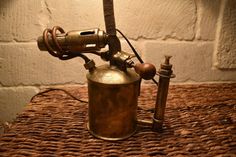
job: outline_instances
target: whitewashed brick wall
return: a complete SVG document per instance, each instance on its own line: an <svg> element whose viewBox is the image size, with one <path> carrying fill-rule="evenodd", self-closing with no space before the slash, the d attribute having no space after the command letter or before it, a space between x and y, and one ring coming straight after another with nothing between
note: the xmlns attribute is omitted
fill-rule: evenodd
<svg viewBox="0 0 236 157"><path fill-rule="evenodd" d="M178 83L231 82L236 82L236 0L114 0L116 21L117 27L126 34L142 55L145 60L154 64L158 67L165 54L173 56L172 61L174 67L174 71L177 77L171 81ZM40 52L37 47L36 40L38 36L42 35L42 31L47 27L58 25L68 31L78 29L99 28L104 29L104 24L102 4L102 0L13 0L0 0L0 122L10 121L15 117L16 113L20 112L25 104L29 101L32 96L36 94L41 86L63 85L80 83L85 84L86 80L85 76L86 72L80 59L74 59L67 61L61 61L51 56L46 52ZM123 40L121 38L124 50L131 52ZM96 57L96 60L101 64L100 58Z"/></svg>

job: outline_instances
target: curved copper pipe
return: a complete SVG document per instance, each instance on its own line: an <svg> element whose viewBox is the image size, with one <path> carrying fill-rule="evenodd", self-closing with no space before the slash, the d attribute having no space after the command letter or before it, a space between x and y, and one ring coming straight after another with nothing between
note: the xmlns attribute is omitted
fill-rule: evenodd
<svg viewBox="0 0 236 157"><path fill-rule="evenodd" d="M51 47L48 41L48 34L53 32L52 31L52 30L48 28L44 30L43 35L43 41L47 50L52 56L57 57L58 57L57 53L55 53L53 49Z"/></svg>
<svg viewBox="0 0 236 157"><path fill-rule="evenodd" d="M61 32L59 33L65 33L65 32L62 28L58 26L54 26L52 29L52 34L51 32L52 36L52 40L54 44L57 51L57 53L59 56L63 56L64 51L62 49L57 40L56 36L56 32L59 31Z"/></svg>
<svg viewBox="0 0 236 157"><path fill-rule="evenodd" d="M89 62L91 60L88 57L80 53L68 52L64 51L61 47L57 40L56 36L56 32L59 31L61 32L59 33L65 33L65 32L62 28L58 26L54 26L53 29L48 29L50 28L45 29L43 33L43 42L47 50L52 56L57 57L62 60L67 60L76 57L80 57L84 59L85 63ZM53 43L55 46L56 51L54 51L52 47L50 45L48 41L48 35L51 34L52 39ZM94 54L98 54L96 53L94 52Z"/></svg>

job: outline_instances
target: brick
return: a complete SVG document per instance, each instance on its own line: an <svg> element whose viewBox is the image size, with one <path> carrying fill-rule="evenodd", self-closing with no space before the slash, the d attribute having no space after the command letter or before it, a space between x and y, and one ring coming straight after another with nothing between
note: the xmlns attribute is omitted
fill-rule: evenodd
<svg viewBox="0 0 236 157"><path fill-rule="evenodd" d="M84 62L81 58L75 58L70 60L64 61L59 60L59 59L52 56L47 52L43 52L38 50L37 46L34 42L30 44L4 44L0 45L0 62L1 66L0 71L0 83L4 86L29 85L44 85L61 84L72 83L70 84L79 83L86 83L86 72L87 72L83 66ZM99 57L92 55L89 56L92 58L94 58L97 64L98 65L103 63Z"/></svg>
<svg viewBox="0 0 236 157"><path fill-rule="evenodd" d="M5 0L1 0L0 3L0 26L1 24L0 31L0 41L10 41L14 40L19 41L28 41L35 40L39 34L41 34L42 31L41 24L38 17L42 14L41 4L42 5L40 0L33 0L29 1L27 0L13 1Z"/></svg>
<svg viewBox="0 0 236 157"><path fill-rule="evenodd" d="M212 68L212 54L214 43L212 42L195 42L197 43L189 42L169 42L169 43L153 41L146 42L144 51L145 59L148 62L154 63L159 70L160 63L164 61L164 55L172 55L171 63L173 63L173 70L177 77L171 81L178 82L183 82L187 81L192 82L200 82L223 81L236 81L236 71L223 71L216 69Z"/></svg>
<svg viewBox="0 0 236 157"><path fill-rule="evenodd" d="M143 43L142 41L138 41L130 40L130 42L138 53L139 53L140 56L142 56ZM134 54L132 50L125 40L123 39L120 40L121 46L121 50L130 54Z"/></svg>
<svg viewBox="0 0 236 157"><path fill-rule="evenodd" d="M34 87L1 87L0 90L0 122L3 123L7 121L11 121L16 117L17 113L19 113L23 110L25 105L27 105L29 102L32 96L33 96L39 92L38 88Z"/></svg>
<svg viewBox="0 0 236 157"><path fill-rule="evenodd" d="M182 40L191 40L195 37L195 32L196 12L196 6L194 0L184 0L178 1L168 0L162 1L164 0L137 0L135 1L129 0L125 1L114 1L115 10L117 27L119 28L128 35L128 37L135 39L142 37L145 38L160 38L165 39L172 38Z"/></svg>
<svg viewBox="0 0 236 157"><path fill-rule="evenodd" d="M202 40L215 40L217 21L219 14L220 7L221 1L219 0L199 0L197 1L198 15L199 23L198 28L197 39Z"/></svg>
<svg viewBox="0 0 236 157"><path fill-rule="evenodd" d="M183 40L192 40L194 37L194 31L196 19L196 6L193 0L188 0L176 1L168 0L164 1L160 0L138 0L134 1L128 0L130 1L114 1L114 6L116 21L117 28L121 29L129 38L136 39L140 37L147 38L173 38ZM104 19L103 14L102 1L91 0L89 1L68 1L58 0L56 4L54 0L47 0L47 6L50 11L50 15L51 19L49 26L59 25L65 28L65 30L78 29L84 29L100 27L102 29L104 29Z"/></svg>
<svg viewBox="0 0 236 157"><path fill-rule="evenodd" d="M216 66L221 69L235 69L236 67L236 21L236 1L234 0L228 0L226 4L225 5L221 24L221 28L217 45L217 50L216 57L217 59L215 63Z"/></svg>
<svg viewBox="0 0 236 157"><path fill-rule="evenodd" d="M83 0L73 1L57 0L55 4L55 0L46 0L46 5L47 9L49 12L50 19L51 19L48 25L50 27L57 25L61 26L65 31L74 30L84 30L92 28L99 28L104 29L104 21L103 14L102 1L93 0L85 1Z"/></svg>

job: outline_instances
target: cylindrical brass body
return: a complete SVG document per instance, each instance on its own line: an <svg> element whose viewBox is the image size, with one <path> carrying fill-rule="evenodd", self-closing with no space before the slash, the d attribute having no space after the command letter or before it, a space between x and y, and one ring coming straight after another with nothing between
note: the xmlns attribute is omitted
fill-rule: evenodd
<svg viewBox="0 0 236 157"><path fill-rule="evenodd" d="M88 83L89 105L89 119L88 128L91 133L96 137L106 140L121 140L129 137L135 132L137 123L136 114L138 97L140 85L140 77L131 69L127 69L126 72L119 70L117 67L106 65L95 68L96 69L91 72L87 74Z"/></svg>
<svg viewBox="0 0 236 157"><path fill-rule="evenodd" d="M79 52L94 51L98 51L106 46L107 42L108 35L103 31L99 29L92 29L90 30L80 31L74 30L76 31L70 31L66 33L61 34L57 34L56 39L62 49L66 51ZM37 42L38 46L41 51L47 51L43 38L43 36L40 36L37 40ZM55 45L53 42L51 35L48 35L48 39L49 45L53 48L51 49L57 50L55 49Z"/></svg>
<svg viewBox="0 0 236 157"><path fill-rule="evenodd" d="M165 62L162 64L161 65L159 72L158 70L159 77L159 81L157 95L155 107L155 110L153 120L153 129L154 131L158 131L162 130L166 105L167 98L169 86L170 78L174 77L174 75L172 73L172 66L169 62L171 56L165 56Z"/></svg>
<svg viewBox="0 0 236 157"><path fill-rule="evenodd" d="M170 78L166 77L164 77L160 76L159 80L158 89L155 107L155 111L153 121L153 130L157 131L162 129L162 125L163 125L165 111L167 98L168 93L169 83Z"/></svg>

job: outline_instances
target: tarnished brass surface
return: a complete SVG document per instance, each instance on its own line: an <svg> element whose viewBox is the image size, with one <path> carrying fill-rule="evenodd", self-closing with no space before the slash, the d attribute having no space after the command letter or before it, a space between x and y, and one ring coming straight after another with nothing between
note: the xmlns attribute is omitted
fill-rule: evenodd
<svg viewBox="0 0 236 157"><path fill-rule="evenodd" d="M172 73L172 66L169 62L171 56L165 56L165 61L161 66L160 70L158 72L159 78L159 82L157 96L156 101L154 114L153 121L153 129L154 131L158 131L162 130L166 105L167 98L169 86L170 78L174 76Z"/></svg>
<svg viewBox="0 0 236 157"><path fill-rule="evenodd" d="M96 51L100 50L100 49L105 47L107 43L107 38L108 38L107 34L103 31L99 29L90 29L92 30L77 31L77 30L66 32L68 33L57 34L56 37L58 43L63 50L68 51L77 52ZM43 36L40 36L37 41L39 49L43 51L47 51L45 44L43 40ZM56 50L55 48L56 46L54 42L53 44L52 36L49 35L48 38L49 45L53 48L52 49Z"/></svg>
<svg viewBox="0 0 236 157"><path fill-rule="evenodd" d="M128 67L126 71L123 71L119 69L115 66L111 66L107 64L106 64L96 68L95 70L87 74L87 78L91 81L96 83L101 84L104 86L108 85L108 86L112 85L117 86L115 85L120 85L131 84L131 83L139 81L140 79L139 75L132 69Z"/></svg>
<svg viewBox="0 0 236 157"><path fill-rule="evenodd" d="M153 130L161 130L162 128L163 123L164 119L165 110L167 97L168 93L169 82L170 78L164 77L160 77L159 79L159 83L157 95L157 98L155 110L153 121Z"/></svg>
<svg viewBox="0 0 236 157"><path fill-rule="evenodd" d="M120 71L117 67L112 67L108 66L102 66L97 68L92 72L87 75L88 83L89 107L89 122L88 127L90 132L96 137L106 140L119 140L124 139L130 136L135 132L137 123L136 115L138 95L139 93L140 79L138 75L131 69L127 70L127 72Z"/></svg>

